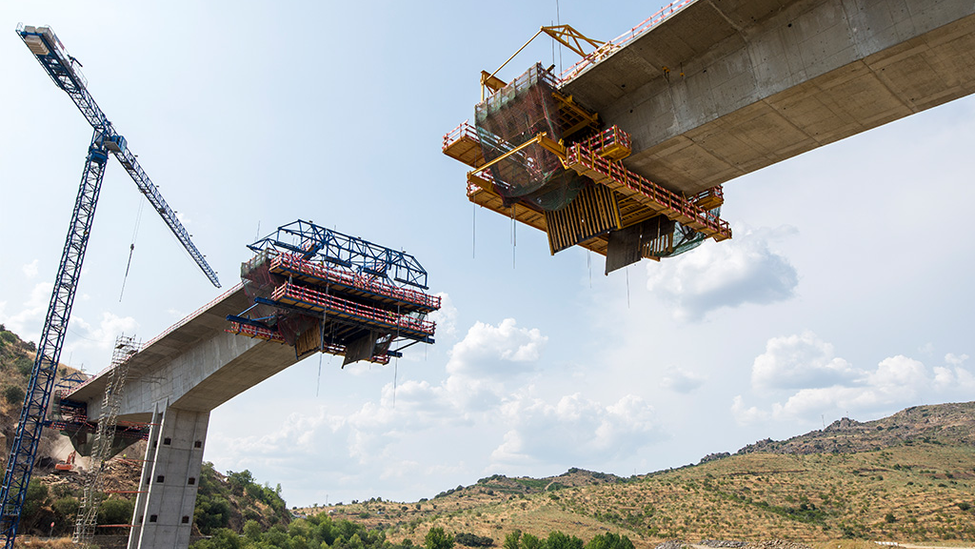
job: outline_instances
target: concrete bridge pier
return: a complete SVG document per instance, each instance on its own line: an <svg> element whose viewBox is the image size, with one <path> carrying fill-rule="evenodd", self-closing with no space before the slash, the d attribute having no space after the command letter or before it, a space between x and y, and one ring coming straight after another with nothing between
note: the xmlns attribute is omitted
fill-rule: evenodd
<svg viewBox="0 0 975 549"><path fill-rule="evenodd" d="M155 405L151 430L140 481L139 491L133 515L133 527L129 536L128 549L142 549L168 547L187 547L189 543L200 476L210 411L193 411L170 406L168 399Z"/></svg>

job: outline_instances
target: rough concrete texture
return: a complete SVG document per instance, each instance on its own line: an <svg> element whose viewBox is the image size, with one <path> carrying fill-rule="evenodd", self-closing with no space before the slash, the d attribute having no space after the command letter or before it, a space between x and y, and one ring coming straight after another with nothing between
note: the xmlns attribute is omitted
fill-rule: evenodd
<svg viewBox="0 0 975 549"><path fill-rule="evenodd" d="M187 547L189 543L209 417L209 412L189 411L161 404L156 408L165 408L161 413L157 410L155 417L161 422L149 442L139 490L146 493L137 498L133 519L135 526L130 533L128 549L170 548Z"/></svg>
<svg viewBox="0 0 975 549"><path fill-rule="evenodd" d="M241 289L235 289L200 311L195 316L146 347L130 359L128 379L124 388L119 419L130 421L148 421L156 404L165 400L181 410L210 411L231 398L295 363L295 353L292 347L228 333L226 315L238 313L248 307L248 300ZM94 418L99 417L105 384L104 372L69 395L70 399L88 403L88 416Z"/></svg>
<svg viewBox="0 0 975 549"><path fill-rule="evenodd" d="M566 84L564 89L584 105L599 112L606 125L616 124L633 135L634 154L624 161L629 168L673 190L692 194L815 148L975 92L975 0L699 0Z"/></svg>
<svg viewBox="0 0 975 549"><path fill-rule="evenodd" d="M119 419L151 423L150 435L138 492L128 544L129 549L167 549L188 547L210 411L226 401L296 362L293 347L226 333L227 315L238 313L248 307L249 301L240 286L228 292L173 328L130 359L127 381L124 387ZM71 393L67 398L88 403L88 417L99 418L107 376L103 372Z"/></svg>

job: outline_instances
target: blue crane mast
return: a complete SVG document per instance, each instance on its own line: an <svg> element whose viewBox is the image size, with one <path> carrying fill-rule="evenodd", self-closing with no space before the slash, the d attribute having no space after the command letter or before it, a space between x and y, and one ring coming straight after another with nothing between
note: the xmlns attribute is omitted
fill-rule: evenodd
<svg viewBox="0 0 975 549"><path fill-rule="evenodd" d="M41 334L16 433L7 463L0 495L0 530L5 539L5 549L12 549L19 524L20 516L36 456L46 412L49 404L63 342L80 276L97 202L109 154L114 155L184 247L214 285L220 287L217 275L191 240L190 235L127 147L125 138L119 134L89 93L86 81L80 70L80 63L70 55L50 28L18 25L16 31L57 86L66 92L94 129L47 313Z"/></svg>

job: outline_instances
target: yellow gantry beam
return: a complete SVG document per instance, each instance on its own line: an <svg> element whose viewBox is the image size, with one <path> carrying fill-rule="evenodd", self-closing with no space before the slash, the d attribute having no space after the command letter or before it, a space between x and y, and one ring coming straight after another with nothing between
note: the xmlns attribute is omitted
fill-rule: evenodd
<svg viewBox="0 0 975 549"><path fill-rule="evenodd" d="M506 83L502 80L496 77L497 73L532 42L535 38L544 33L583 58L590 54L585 54L584 45L588 44L593 48L594 52L607 43L587 37L569 25L558 25L556 26L543 26L522 46L497 69L491 73L482 70L480 78L481 90L481 100L485 100L485 87L495 92L504 87Z"/></svg>
<svg viewBox="0 0 975 549"><path fill-rule="evenodd" d="M564 146L547 137L547 133L543 132L496 158L484 164L469 172L469 175L475 175L483 171L528 147L534 144L538 144L557 155L564 162L566 152Z"/></svg>
<svg viewBox="0 0 975 549"><path fill-rule="evenodd" d="M587 44L591 46L594 51L603 46L605 42L592 39L587 37L569 25L560 25L556 26L541 27L541 32L545 33L581 57L587 56L583 48L583 44Z"/></svg>

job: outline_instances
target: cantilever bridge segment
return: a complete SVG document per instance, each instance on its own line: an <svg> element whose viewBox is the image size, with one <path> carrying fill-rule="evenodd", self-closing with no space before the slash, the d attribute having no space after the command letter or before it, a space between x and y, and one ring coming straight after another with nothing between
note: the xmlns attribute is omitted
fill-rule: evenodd
<svg viewBox="0 0 975 549"><path fill-rule="evenodd" d="M116 453L143 437L148 443L129 538L129 549L179 548L188 546L210 412L226 401L310 355L319 352L345 356L345 364L362 360L384 364L414 343L432 343L436 324L425 317L440 308L440 298L426 293L427 273L413 256L299 220L249 246L255 255L242 265L242 282L155 338L123 362L127 372L124 392L116 404L118 424L112 449ZM97 421L104 416L103 397L112 377L110 368L82 383L57 394L57 415L51 423L69 437L82 456L90 453Z"/></svg>
<svg viewBox="0 0 975 549"><path fill-rule="evenodd" d="M474 124L463 124L445 136L442 152L468 165L467 192L470 201L548 233L551 254L576 245L607 255L607 272L645 258L658 260L688 251L707 238L722 240L732 237L727 223L719 218L723 183L799 154L975 92L975 4L970 0L754 0L743 1L679 0L621 36L600 45L559 76L537 66L509 83L482 71L481 87L490 91L475 108ZM541 29L559 40L567 33Z"/></svg>

